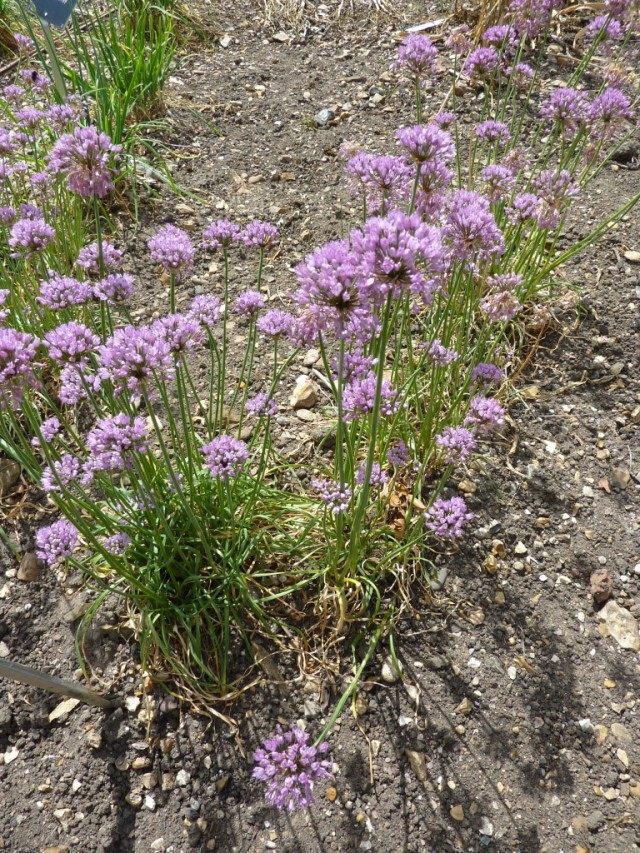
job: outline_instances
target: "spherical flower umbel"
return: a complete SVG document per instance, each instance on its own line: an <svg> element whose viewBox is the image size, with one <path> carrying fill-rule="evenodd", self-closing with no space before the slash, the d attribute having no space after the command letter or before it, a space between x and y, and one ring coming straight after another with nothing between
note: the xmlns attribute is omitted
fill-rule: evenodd
<svg viewBox="0 0 640 853"><path fill-rule="evenodd" d="M515 185L516 179L512 171L506 166L498 164L490 164L482 169L481 175L487 186L487 195L492 202L496 202L502 199L510 193Z"/></svg>
<svg viewBox="0 0 640 853"><path fill-rule="evenodd" d="M540 112L543 118L550 124L557 123L566 139L572 138L584 124L587 118L589 102L585 93L575 89L566 87L554 90L547 100L540 106Z"/></svg>
<svg viewBox="0 0 640 853"><path fill-rule="evenodd" d="M285 732L278 725L274 736L264 741L263 746L254 753L255 767L252 774L253 778L266 783L267 789L265 797L268 803L277 808L291 812L298 808L307 808L315 801L313 790L315 783L331 778L330 763L320 757L329 751L328 743L322 743L317 746L309 744L309 734L296 726Z"/></svg>
<svg viewBox="0 0 640 853"><path fill-rule="evenodd" d="M9 245L14 251L14 257L24 257L44 250L55 238L55 230L42 219L23 218L19 220L12 226L9 239Z"/></svg>
<svg viewBox="0 0 640 853"><path fill-rule="evenodd" d="M463 427L453 427L449 426L444 428L442 432L436 437L436 442L437 446L443 449L444 460L446 464L459 465L466 461L476 449L476 440L474 435L470 430Z"/></svg>
<svg viewBox="0 0 640 853"><path fill-rule="evenodd" d="M320 478L314 478L311 482L311 486L318 494L320 498L334 516L347 511L353 494L352 490L346 486L342 486L334 481Z"/></svg>
<svg viewBox="0 0 640 853"><path fill-rule="evenodd" d="M459 355L455 350L445 347L439 339L436 338L426 346L429 358L435 365L443 367L451 364L458 360Z"/></svg>
<svg viewBox="0 0 640 853"><path fill-rule="evenodd" d="M0 401L15 404L20 402L26 389L35 385L36 379L33 367L40 341L31 334L8 328L0 328Z"/></svg>
<svg viewBox="0 0 640 853"><path fill-rule="evenodd" d="M175 355L179 355L203 343L204 337L200 322L194 317L189 314L174 313L154 321L150 328L166 341L171 352Z"/></svg>
<svg viewBox="0 0 640 853"><path fill-rule="evenodd" d="M100 364L108 377L114 384L116 393L129 392L135 394L153 391L153 385L156 379L165 381L174 377L174 364L168 343L163 336L159 336L153 329L147 326L139 327L127 326L115 330L113 334L100 349Z"/></svg>
<svg viewBox="0 0 640 853"><path fill-rule="evenodd" d="M93 352L100 342L99 337L86 326L71 320L57 327L45 335L45 342L49 349L49 354L52 359L65 362L78 362L86 358L86 356Z"/></svg>
<svg viewBox="0 0 640 853"><path fill-rule="evenodd" d="M407 464L410 458L409 450L406 445L402 440L398 440L387 450L387 462L395 467L401 467Z"/></svg>
<svg viewBox="0 0 640 853"><path fill-rule="evenodd" d="M210 328L214 326L220 318L222 311L221 301L215 295L209 294L205 294L194 297L189 307L187 316L195 321L205 328Z"/></svg>
<svg viewBox="0 0 640 853"><path fill-rule="evenodd" d="M121 146L113 144L108 135L91 125L76 127L72 133L64 134L56 141L49 154L48 167L51 172L66 176L69 189L84 197L95 197L104 198L113 188L113 160L121 150Z"/></svg>
<svg viewBox="0 0 640 853"><path fill-rule="evenodd" d="M50 466L48 465L44 468L41 480L41 484L44 491L48 493L59 492L81 477L82 471L82 464L80 460L69 453L65 453L61 458Z"/></svg>
<svg viewBox="0 0 640 853"><path fill-rule="evenodd" d="M377 375L371 371L362 377L356 377L345 386L343 393L343 417L346 422L352 421L363 415L367 415L373 412L376 398L377 384ZM385 417L394 414L398 409L397 394L387 379L382 379L380 391L380 410Z"/></svg>
<svg viewBox="0 0 640 853"><path fill-rule="evenodd" d="M216 251L220 249L227 249L241 242L241 229L234 223L226 219L221 219L212 222L204 229L202 245L205 248L212 251Z"/></svg>
<svg viewBox="0 0 640 853"><path fill-rule="evenodd" d="M464 190L457 190L450 199L450 208L444 228L445 239L449 242L453 256L462 261L472 270L476 270L481 263L489 261L502 254L505 246L504 238L489 207L489 200L476 193Z"/></svg>
<svg viewBox="0 0 640 853"><path fill-rule="evenodd" d="M503 425L504 421L504 410L497 400L480 396L475 396L470 402L466 417L464 421L465 425L472 428L481 433L489 433Z"/></svg>
<svg viewBox="0 0 640 853"><path fill-rule="evenodd" d="M36 535L36 553L39 559L43 561L49 567L53 566L57 561L71 556L77 545L78 535L76 527L64 518L47 527L40 528Z"/></svg>
<svg viewBox="0 0 640 853"><path fill-rule="evenodd" d="M53 416L41 422L40 429L40 433L43 441L48 444L54 439L61 429L61 424L58 418ZM31 440L32 446L39 447L41 443L39 437L35 436Z"/></svg>
<svg viewBox="0 0 640 853"><path fill-rule="evenodd" d="M461 538L464 532L465 525L474 518L474 514L469 511L463 498L455 496L449 499L439 498L431 505L425 513L425 526L439 538L453 540Z"/></svg>
<svg viewBox="0 0 640 853"><path fill-rule="evenodd" d="M379 487L388 482L389 477L386 471L382 469L379 463L373 462L369 476L369 486L374 487ZM356 483L361 486L364 485L366 477L366 463L361 464L356 472Z"/></svg>
<svg viewBox="0 0 640 853"><path fill-rule="evenodd" d="M236 299L233 305L233 309L234 313L241 315L247 318L254 318L260 310L265 307L266 301L263 294L256 290L247 290L240 294Z"/></svg>
<svg viewBox="0 0 640 853"><path fill-rule="evenodd" d="M280 309L272 309L260 317L257 322L257 330L268 337L278 337L282 335L286 335L290 333L294 323L294 319L292 315Z"/></svg>
<svg viewBox="0 0 640 853"><path fill-rule="evenodd" d="M491 143L498 143L505 146L509 141L511 137L508 127L505 123L493 120L486 120L476 125L475 130L476 137Z"/></svg>
<svg viewBox="0 0 640 853"><path fill-rule="evenodd" d="M256 417L269 417L277 415L278 407L276 401L265 392L261 392L248 400L245 406L245 410L250 414Z"/></svg>
<svg viewBox="0 0 640 853"><path fill-rule="evenodd" d="M484 385L500 385L504 378L503 371L496 365L492 363L479 363L473 367L471 374L471 381Z"/></svg>
<svg viewBox="0 0 640 853"><path fill-rule="evenodd" d="M437 68L438 52L436 48L427 36L419 34L409 34L399 47L397 57L392 63L391 67L396 70L406 71L417 77L421 77L434 74Z"/></svg>
<svg viewBox="0 0 640 853"><path fill-rule="evenodd" d="M106 551L116 556L122 556L127 551L131 544L131 539L125 532L120 532L105 538L102 544Z"/></svg>
<svg viewBox="0 0 640 853"><path fill-rule="evenodd" d="M212 476L225 482L238 475L249 457L249 451L245 442L228 435L222 435L202 446L201 451L204 457L206 465Z"/></svg>
<svg viewBox="0 0 640 853"><path fill-rule="evenodd" d="M497 51L492 47L479 47L470 53L463 64L463 71L470 79L486 77L496 70L499 64L499 56Z"/></svg>
<svg viewBox="0 0 640 853"><path fill-rule="evenodd" d="M402 156L376 155L362 150L349 159L345 167L350 191L355 195L364 193L368 213L378 213L400 205L407 201L410 196L414 169Z"/></svg>
<svg viewBox="0 0 640 853"><path fill-rule="evenodd" d="M594 124L593 131L596 135L602 133L602 125L606 137L610 136L617 124L633 119L633 114L629 98L619 89L612 87L608 87L593 99L588 111L589 121Z"/></svg>
<svg viewBox="0 0 640 853"><path fill-rule="evenodd" d="M151 259L165 269L178 273L183 273L192 267L195 255L195 249L188 234L183 230L170 223L161 227L148 243Z"/></svg>
<svg viewBox="0 0 640 853"><path fill-rule="evenodd" d="M133 276L125 273L112 273L97 281L93 286L92 291L93 297L100 302L105 302L117 304L128 301L132 294L134 289L134 281Z"/></svg>
<svg viewBox="0 0 640 853"><path fill-rule="evenodd" d="M53 310L60 310L73 305L81 305L87 303L92 297L92 287L86 282L82 282L72 277L55 275L46 281L41 282L39 295L36 300L41 304Z"/></svg>
<svg viewBox="0 0 640 853"><path fill-rule="evenodd" d="M512 292L507 290L488 295L480 303L480 307L491 322L502 322L511 320L523 307Z"/></svg>
<svg viewBox="0 0 640 853"><path fill-rule="evenodd" d="M149 446L145 419L139 416L131 417L123 412L119 414L98 420L87 436L86 445L89 452L89 458L87 464L87 470L93 473L103 471L103 472L118 473L131 468L136 454L142 454L147 452Z"/></svg>
<svg viewBox="0 0 640 853"><path fill-rule="evenodd" d="M252 248L269 249L279 240L279 231L277 227L271 223L258 220L254 220L247 225L242 231L240 235L240 242L248 248Z"/></svg>
<svg viewBox="0 0 640 853"><path fill-rule="evenodd" d="M395 133L396 138L409 157L416 162L421 164L427 161L437 160L447 163L453 160L455 153L455 148L453 140L450 134L435 124L419 124L399 128Z"/></svg>
<svg viewBox="0 0 640 853"><path fill-rule="evenodd" d="M100 248L97 242L93 242L80 250L76 264L87 273L96 274L100 274ZM123 261L124 253L109 242L103 241L101 246L102 252L102 263L103 271L114 270L118 269Z"/></svg>
<svg viewBox="0 0 640 853"><path fill-rule="evenodd" d="M3 307L7 301L10 294L10 291L7 289L0 289L0 323L5 321L9 315L9 310Z"/></svg>

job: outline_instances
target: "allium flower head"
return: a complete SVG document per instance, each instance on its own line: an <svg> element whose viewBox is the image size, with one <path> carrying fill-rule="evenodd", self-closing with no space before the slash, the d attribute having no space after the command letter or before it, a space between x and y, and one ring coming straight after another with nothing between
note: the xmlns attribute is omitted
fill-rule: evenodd
<svg viewBox="0 0 640 853"><path fill-rule="evenodd" d="M346 486L341 486L334 481L326 479L314 478L311 482L311 486L318 494L320 498L334 516L347 511L353 494L352 490Z"/></svg>
<svg viewBox="0 0 640 853"><path fill-rule="evenodd" d="M433 363L439 366L446 366L451 364L458 360L459 355L455 350L445 347L439 339L435 338L427 347L427 351L430 358Z"/></svg>
<svg viewBox="0 0 640 853"><path fill-rule="evenodd" d="M35 47L34 41L30 37L18 32L11 33L17 49L20 54L26 54Z"/></svg>
<svg viewBox="0 0 640 853"><path fill-rule="evenodd" d="M502 322L511 320L523 307L512 292L507 290L488 295L480 303L480 307L491 322Z"/></svg>
<svg viewBox="0 0 640 853"><path fill-rule="evenodd" d="M52 172L66 176L69 189L84 197L95 197L104 198L113 188L113 160L120 152L121 146L113 144L111 140L105 133L98 131L95 126L77 126L72 133L62 135L55 143L49 154L48 167Z"/></svg>
<svg viewBox="0 0 640 853"><path fill-rule="evenodd" d="M112 273L97 281L92 288L93 297L98 301L112 303L116 304L128 301L132 294L134 289L134 281L133 276L123 273Z"/></svg>
<svg viewBox="0 0 640 853"><path fill-rule="evenodd" d="M36 555L48 566L53 566L58 560L67 558L72 555L78 541L78 534L76 528L66 520L62 519L47 527L40 528L36 535Z"/></svg>
<svg viewBox="0 0 640 853"><path fill-rule="evenodd" d="M542 206L542 201L538 195L529 192L516 195L507 213L509 221L515 224L520 224L532 220L536 221Z"/></svg>
<svg viewBox="0 0 640 853"><path fill-rule="evenodd" d="M79 111L77 107L70 103L65 103L61 104L51 104L46 111L46 116L48 123L56 133L61 133L68 128L69 125L78 121Z"/></svg>
<svg viewBox="0 0 640 853"><path fill-rule="evenodd" d="M26 130L34 130L44 118L44 113L40 110L30 105L28 105L16 111L16 119L19 126Z"/></svg>
<svg viewBox="0 0 640 853"><path fill-rule="evenodd" d="M479 433L488 433L500 427L504 422L504 410L497 400L480 396L476 396L470 402L467 414L464 422L466 426L476 429Z"/></svg>
<svg viewBox="0 0 640 853"><path fill-rule="evenodd" d="M276 226L270 223L258 220L254 220L247 225L242 231L240 235L240 241L248 248L256 248L269 249L279 240L279 232Z"/></svg>
<svg viewBox="0 0 640 853"><path fill-rule="evenodd" d="M434 74L437 68L438 52L428 36L417 34L410 34L404 40L398 50L398 54L391 67L396 70L405 71L417 77L422 77Z"/></svg>
<svg viewBox="0 0 640 853"><path fill-rule="evenodd" d="M24 390L35 385L36 379L33 367L39 345L39 341L33 335L10 328L0 328L0 400L4 403L15 404L21 401Z"/></svg>
<svg viewBox="0 0 640 853"><path fill-rule="evenodd" d="M77 362L81 361L94 351L100 342L99 337L86 326L74 321L70 321L59 326L49 332L45 336L45 342L49 349L49 354L52 359L64 362Z"/></svg>
<svg viewBox="0 0 640 853"><path fill-rule="evenodd" d="M146 423L143 417L131 417L122 412L116 415L98 420L87 436L86 443L89 454L87 469L92 472L102 472L118 473L131 468L136 454L146 453L149 448Z"/></svg>
<svg viewBox="0 0 640 853"><path fill-rule="evenodd" d="M86 361L65 363L60 372L60 384L58 394L60 400L64 405L73 406L88 396L88 391L97 392L100 388L103 381L107 376L106 372L102 369L95 371L89 367Z"/></svg>
<svg viewBox="0 0 640 853"><path fill-rule="evenodd" d="M76 264L87 273L94 274L100 274L99 255L99 247L96 241L82 248L79 253ZM108 242L102 241L102 262L104 271L115 270L119 269L124 257L124 253Z"/></svg>
<svg viewBox="0 0 640 853"><path fill-rule="evenodd" d="M609 41L616 41L622 38L624 34L624 30L620 21L609 15L606 14L595 17L587 26L585 32L585 40L592 41L599 37L601 42Z"/></svg>
<svg viewBox="0 0 640 853"><path fill-rule="evenodd" d="M387 452L387 462L395 467L401 467L407 464L410 458L409 450L404 442L399 440L390 446Z"/></svg>
<svg viewBox="0 0 640 853"><path fill-rule="evenodd" d="M464 427L454 427L448 426L436 438L436 444L444 450L444 460L446 464L459 465L463 463L473 454L476 449L476 439L472 432Z"/></svg>
<svg viewBox="0 0 640 853"><path fill-rule="evenodd" d="M257 322L257 330L268 337L278 337L282 335L288 335L291 331L294 323L294 319L292 315L280 309L271 309L259 318Z"/></svg>
<svg viewBox="0 0 640 853"><path fill-rule="evenodd" d="M222 313L222 307L219 299L214 295L205 294L194 297L189 307L188 316L205 328L212 328L218 321Z"/></svg>
<svg viewBox="0 0 640 853"><path fill-rule="evenodd" d="M532 39L548 26L553 8L558 5L558 0L511 0L509 11L517 30Z"/></svg>
<svg viewBox="0 0 640 853"><path fill-rule="evenodd" d="M488 27L481 37L482 44L486 46L492 47L507 55L511 55L515 52L518 41L518 34L516 28L510 25L504 24Z"/></svg>
<svg viewBox="0 0 640 853"><path fill-rule="evenodd" d="M438 498L425 513L425 526L440 538L454 540L462 537L465 525L474 518L474 514L468 511L466 504L463 498L455 496L449 499Z"/></svg>
<svg viewBox="0 0 640 853"><path fill-rule="evenodd" d="M127 326L115 330L113 334L100 349L100 363L106 374L113 383L117 393L129 392L135 394L153 391L155 376L164 381L174 376L174 366L169 345L163 336L159 337L153 329L147 326L139 327Z"/></svg>
<svg viewBox="0 0 640 853"><path fill-rule="evenodd" d="M183 230L170 223L161 227L148 243L151 259L167 270L182 273L191 269L195 255L195 249L188 234Z"/></svg>
<svg viewBox="0 0 640 853"><path fill-rule="evenodd" d="M441 111L433 116L431 122L444 130L447 130L455 124L457 120L457 117L455 113L450 111Z"/></svg>
<svg viewBox="0 0 640 853"><path fill-rule="evenodd" d="M267 784L266 798L267 802L279 809L293 811L298 808L306 808L314 802L314 795L313 791L315 783L331 778L330 763L319 758L329 750L327 742L316 746L309 744L309 734L300 728L295 727L285 732L278 725L275 735L264 742L263 747L254 753L255 766L252 777Z"/></svg>
<svg viewBox="0 0 640 853"><path fill-rule="evenodd" d="M371 371L363 377L356 377L345 386L343 393L343 412L344 420L348 422L355 420L359 417L373 412L376 397L377 381L377 375ZM383 379L380 391L381 410L382 414L388 416L394 414L398 409L397 394L388 380Z"/></svg>
<svg viewBox="0 0 640 853"><path fill-rule="evenodd" d="M479 363L471 370L471 378L473 382L477 382L483 385L497 385L501 384L504 378L503 371L493 363Z"/></svg>
<svg viewBox="0 0 640 853"><path fill-rule="evenodd" d="M204 337L200 322L194 317L189 314L174 313L154 321L151 325L151 329L161 338L165 340L171 352L175 355L180 355L193 348L202 345Z"/></svg>
<svg viewBox="0 0 640 853"><path fill-rule="evenodd" d="M79 459L70 454L64 453L60 460L54 462L52 466L47 465L43 471L41 482L43 490L48 493L59 492L80 478L82 473L82 465Z"/></svg>
<svg viewBox="0 0 640 853"><path fill-rule="evenodd" d="M49 80L43 75L35 69L31 68L25 68L20 71L20 76L23 81L24 82L33 88L42 91L47 91L49 87Z"/></svg>
<svg viewBox="0 0 640 853"><path fill-rule="evenodd" d="M233 312L249 318L255 317L260 310L265 307L266 301L263 294L256 290L247 290L239 295L234 302L233 308Z"/></svg>
<svg viewBox="0 0 640 853"><path fill-rule="evenodd" d="M55 230L42 219L23 218L19 220L12 226L9 239L9 246L13 249L16 257L28 256L34 253L43 251L55 238Z"/></svg>
<svg viewBox="0 0 640 853"><path fill-rule="evenodd" d="M211 222L206 228L203 233L203 239L202 244L204 248L214 251L221 249L227 249L239 243L241 239L241 229L234 223L226 219L222 219Z"/></svg>
<svg viewBox="0 0 640 853"><path fill-rule="evenodd" d="M10 102L16 104L21 102L25 94L24 88L15 84L10 84L5 86L2 91L5 98Z"/></svg>
<svg viewBox="0 0 640 853"><path fill-rule="evenodd" d="M548 99L541 105L540 112L543 118L550 124L557 122L566 138L572 138L584 124L587 118L589 102L585 93L572 88L558 88L552 92Z"/></svg>
<svg viewBox="0 0 640 853"><path fill-rule="evenodd" d="M8 226L12 225L16 221L17 215L16 211L13 207L7 206L2 206L0 209L0 223L3 225Z"/></svg>
<svg viewBox="0 0 640 853"><path fill-rule="evenodd" d="M449 211L444 228L445 239L449 242L453 256L462 261L471 269L475 270L482 262L490 261L504 252L504 238L489 208L489 200L476 193L464 190L458 190L451 196Z"/></svg>
<svg viewBox="0 0 640 853"><path fill-rule="evenodd" d="M245 442L228 435L221 435L202 447L201 449L207 467L214 478L225 481L239 474L249 456L249 451Z"/></svg>
<svg viewBox="0 0 640 853"><path fill-rule="evenodd" d="M275 416L279 410L276 401L266 393L261 392L248 400L245 407L246 411L250 414L256 417L268 417Z"/></svg>
<svg viewBox="0 0 640 853"><path fill-rule="evenodd" d="M387 472L382 469L379 463L373 462L369 478L369 486L374 487L379 487L388 482L389 478ZM362 463L359 467L356 473L356 483L359 485L364 485L366 476L366 464Z"/></svg>
<svg viewBox="0 0 640 853"><path fill-rule="evenodd" d="M455 155L455 147L451 135L436 124L419 124L399 128L395 133L396 138L409 157L416 162L421 164L430 161L436 160L446 163L451 162Z"/></svg>
<svg viewBox="0 0 640 853"><path fill-rule="evenodd" d="M470 79L479 78L484 78L488 76L498 68L499 64L499 53L492 47L479 47L472 51L467 57L463 65L463 71Z"/></svg>
<svg viewBox="0 0 640 853"><path fill-rule="evenodd" d="M608 87L593 99L588 112L590 122L602 123L605 127L605 132L608 136L616 124L633 119L633 114L629 98L619 89L612 87ZM596 133L602 133L602 128L597 126Z"/></svg>
<svg viewBox="0 0 640 853"><path fill-rule="evenodd" d="M122 532L105 538L102 544L106 551L116 556L122 556L127 551L131 544L131 538L126 533Z"/></svg>
<svg viewBox="0 0 640 853"><path fill-rule="evenodd" d="M72 305L83 305L92 298L92 287L86 282L81 282L74 278L55 275L48 280L41 282L39 295L36 300L54 311L66 308Z"/></svg>
<svg viewBox="0 0 640 853"><path fill-rule="evenodd" d="M377 213L403 204L410 197L412 180L414 176L414 169L400 156L376 155L361 150L348 160L346 167L350 191L355 195L364 194L368 213Z"/></svg>
<svg viewBox="0 0 640 853"><path fill-rule="evenodd" d="M475 134L477 138L493 143L498 143L502 145L506 145L512 137L506 124L502 122L493 120L486 120L476 125L475 130Z"/></svg>
<svg viewBox="0 0 640 853"><path fill-rule="evenodd" d="M43 421L40 426L40 433L44 442L48 444L54 439L61 429L61 425L59 419L54 416ZM40 446L40 439L35 435L31 440L31 444L35 447Z"/></svg>
<svg viewBox="0 0 640 853"><path fill-rule="evenodd" d="M502 199L509 194L515 185L516 180L512 171L506 166L498 164L491 164L482 169L481 175L487 186L487 194L490 199L494 203Z"/></svg>
<svg viewBox="0 0 640 853"><path fill-rule="evenodd" d="M5 321L9 315L9 310L3 307L7 301L10 294L10 291L7 289L0 289L0 323Z"/></svg>

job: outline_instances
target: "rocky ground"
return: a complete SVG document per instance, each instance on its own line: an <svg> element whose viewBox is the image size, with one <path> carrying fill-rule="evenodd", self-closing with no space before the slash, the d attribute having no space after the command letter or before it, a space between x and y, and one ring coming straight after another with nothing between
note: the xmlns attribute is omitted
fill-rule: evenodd
<svg viewBox="0 0 640 853"><path fill-rule="evenodd" d="M263 804L261 787L250 780L251 752L279 720L319 728L337 695L332 685L297 676L264 682L228 711L240 725L237 734L226 726L191 714L157 691L143 693L133 645L114 612L103 609L86 649L102 690L125 697L123 706L108 713L4 681L0 689L0 849L11 851L261 851L525 851L619 853L640 849L640 631L640 463L638 459L640 412L640 266L624 257L640 247L637 213L611 231L598 247L564 272L581 293L575 305L553 314L514 390L508 428L458 485L477 515L474 532L442 566L443 588L414 602L415 612L398 630L397 649L405 671L400 679L385 665L382 647L352 708L346 710L330 738L336 778L309 813L281 816ZM359 18L297 38L258 26L253 5L241 0L220 15L221 42L182 59L171 81L168 101L177 178L197 195L180 201L165 195L146 220L141 236L125 235L134 250L162 220L194 228L223 211L240 219L269 215L284 229L283 254L266 272L274 300L286 300L292 277L280 273L329 234L342 234L357 215L345 193L336 151L345 138L388 151L393 129L410 115L406 98L389 86L385 71L395 49L398 24ZM73 631L90 598L79 576L62 579L15 560L1 542L4 578L0 582L0 654L66 678L77 678ZM610 209L640 189L640 172L618 167L605 171L575 216L574 234L584 234L590 209ZM29 546L29 530L16 520L30 513L28 490L8 476L0 508L21 547ZM284 441L304 442L308 425L291 413L281 425ZM213 265L200 268L189 289L215 287L220 271ZM441 12L416 4L405 11L412 24L438 17ZM139 310L152 310L159 299L151 283ZM429 98L434 109L446 94L445 86ZM238 288L251 273L248 263L239 271Z"/></svg>

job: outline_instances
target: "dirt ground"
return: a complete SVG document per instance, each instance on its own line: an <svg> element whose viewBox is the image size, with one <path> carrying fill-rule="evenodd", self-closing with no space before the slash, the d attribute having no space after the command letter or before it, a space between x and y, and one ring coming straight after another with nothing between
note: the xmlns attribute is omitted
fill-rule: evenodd
<svg viewBox="0 0 640 853"><path fill-rule="evenodd" d="M320 729L338 691L303 678L261 684L228 711L239 724L239 732L181 709L158 691L140 699L135 645L117 630L118 614L103 611L87 649L103 689L127 697L124 707L108 713L80 705L52 722L48 716L61 700L5 681L0 686L0 851L50 851L287 851L523 851L619 853L640 849L640 500L640 265L625 261L624 250L640 248L637 212L563 273L580 291L575 306L556 312L537 342L513 392L507 428L460 484L477 516L472 533L442 562L444 585L399 626L396 642L405 677L391 684L382 680L383 646L370 668L353 710L347 707L330 738L336 779L309 812L287 816L264 806L261 786L251 780L251 753L278 721ZM254 4L240 0L218 15L227 39L181 58L167 92L176 178L195 195L181 200L167 194L146 213L141 234L122 237L140 255L150 232L165 220L197 231L213 216L272 218L284 231L282 250L265 271L274 301L286 301L294 279L288 270L317 243L344 232L358 216L345 190L337 150L345 138L382 152L391 149L393 129L410 118L410 103L384 76L401 32L397 23L360 14L335 28L309 27L304 38L283 37L260 25ZM0 653L62 677L75 678L74 630L89 598L79 576L59 580L47 571L28 582L17 578L15 561L0 542ZM640 189L640 171L609 167L575 211L572 237L586 233L591 210L611 209ZM279 441L303 444L314 427L290 414L281 417ZM199 267L180 298L215 287L221 272L214 263ZM406 5L406 20L417 24L440 16L439 9L420 3ZM153 311L163 298L152 276L139 310ZM245 286L252 270L243 262L233 287ZM436 110L446 94L446 86L429 96L428 108ZM326 108L336 116L319 128L313 117ZM626 619L626 646L620 645L619 618Z"/></svg>

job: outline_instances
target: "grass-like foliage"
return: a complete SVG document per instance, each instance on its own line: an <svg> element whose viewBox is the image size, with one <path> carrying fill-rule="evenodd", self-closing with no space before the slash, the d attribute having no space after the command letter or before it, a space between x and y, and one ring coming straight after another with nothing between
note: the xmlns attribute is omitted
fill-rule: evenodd
<svg viewBox="0 0 640 853"><path fill-rule="evenodd" d="M542 73L551 1L515 0L506 23L485 30L479 48L469 43L464 27L453 32L446 46L456 69L450 112L425 115L424 90L442 77L442 57L425 35L406 38L393 65L399 85L408 87L407 123L396 132L393 155L344 146L347 182L363 213L349 233L316 249L297 267L290 311L268 305L262 279L265 259L279 244L278 228L266 222L213 221L196 246L188 233L167 224L149 241L149 257L166 289L166 314L153 322L133 322L134 279L124 272L124 254L106 238L103 205L117 177L121 149L92 126L79 126L75 103L51 104L45 78L23 68L20 85L5 89L0 133L1 209L0 444L40 485L61 518L37 532L37 554L50 566L75 565L102 591L122 595L137 628L143 665L194 698L228 698L250 680L256 633L281 647L321 654L316 637L334 641L356 623L372 637L358 677L377 642L410 597L411 583L430 576L434 552L455 547L473 517L463 498L447 489L452 471L464 469L505 422L500 396L513 369L527 316L560 294L553 270L590 244L639 200L630 199L574 246L557 249L573 202L633 131L635 91L601 59L622 58L634 32L628 4L615 0L589 27L582 57L565 87L551 89ZM288 367L302 348L317 347L316 375L321 381L331 428L312 461L278 454L272 440L281 395L290 389ZM276 736L259 756L259 778L270 783L269 800L280 806L309 804L313 780L326 777L318 745L347 699L347 692L313 748L297 732ZM198 253L220 257L219 290L186 301L182 292ZM239 253L255 257L255 285L232 300L230 289ZM143 65L136 43L155 38L148 18L142 36L132 23L131 69ZM469 99L483 92L481 118L471 125L464 118L463 89ZM107 110L117 68L92 91ZM131 91L132 102L154 96L143 69ZM238 360L230 346L230 320L246 337ZM280 750L299 752L296 777Z"/></svg>

